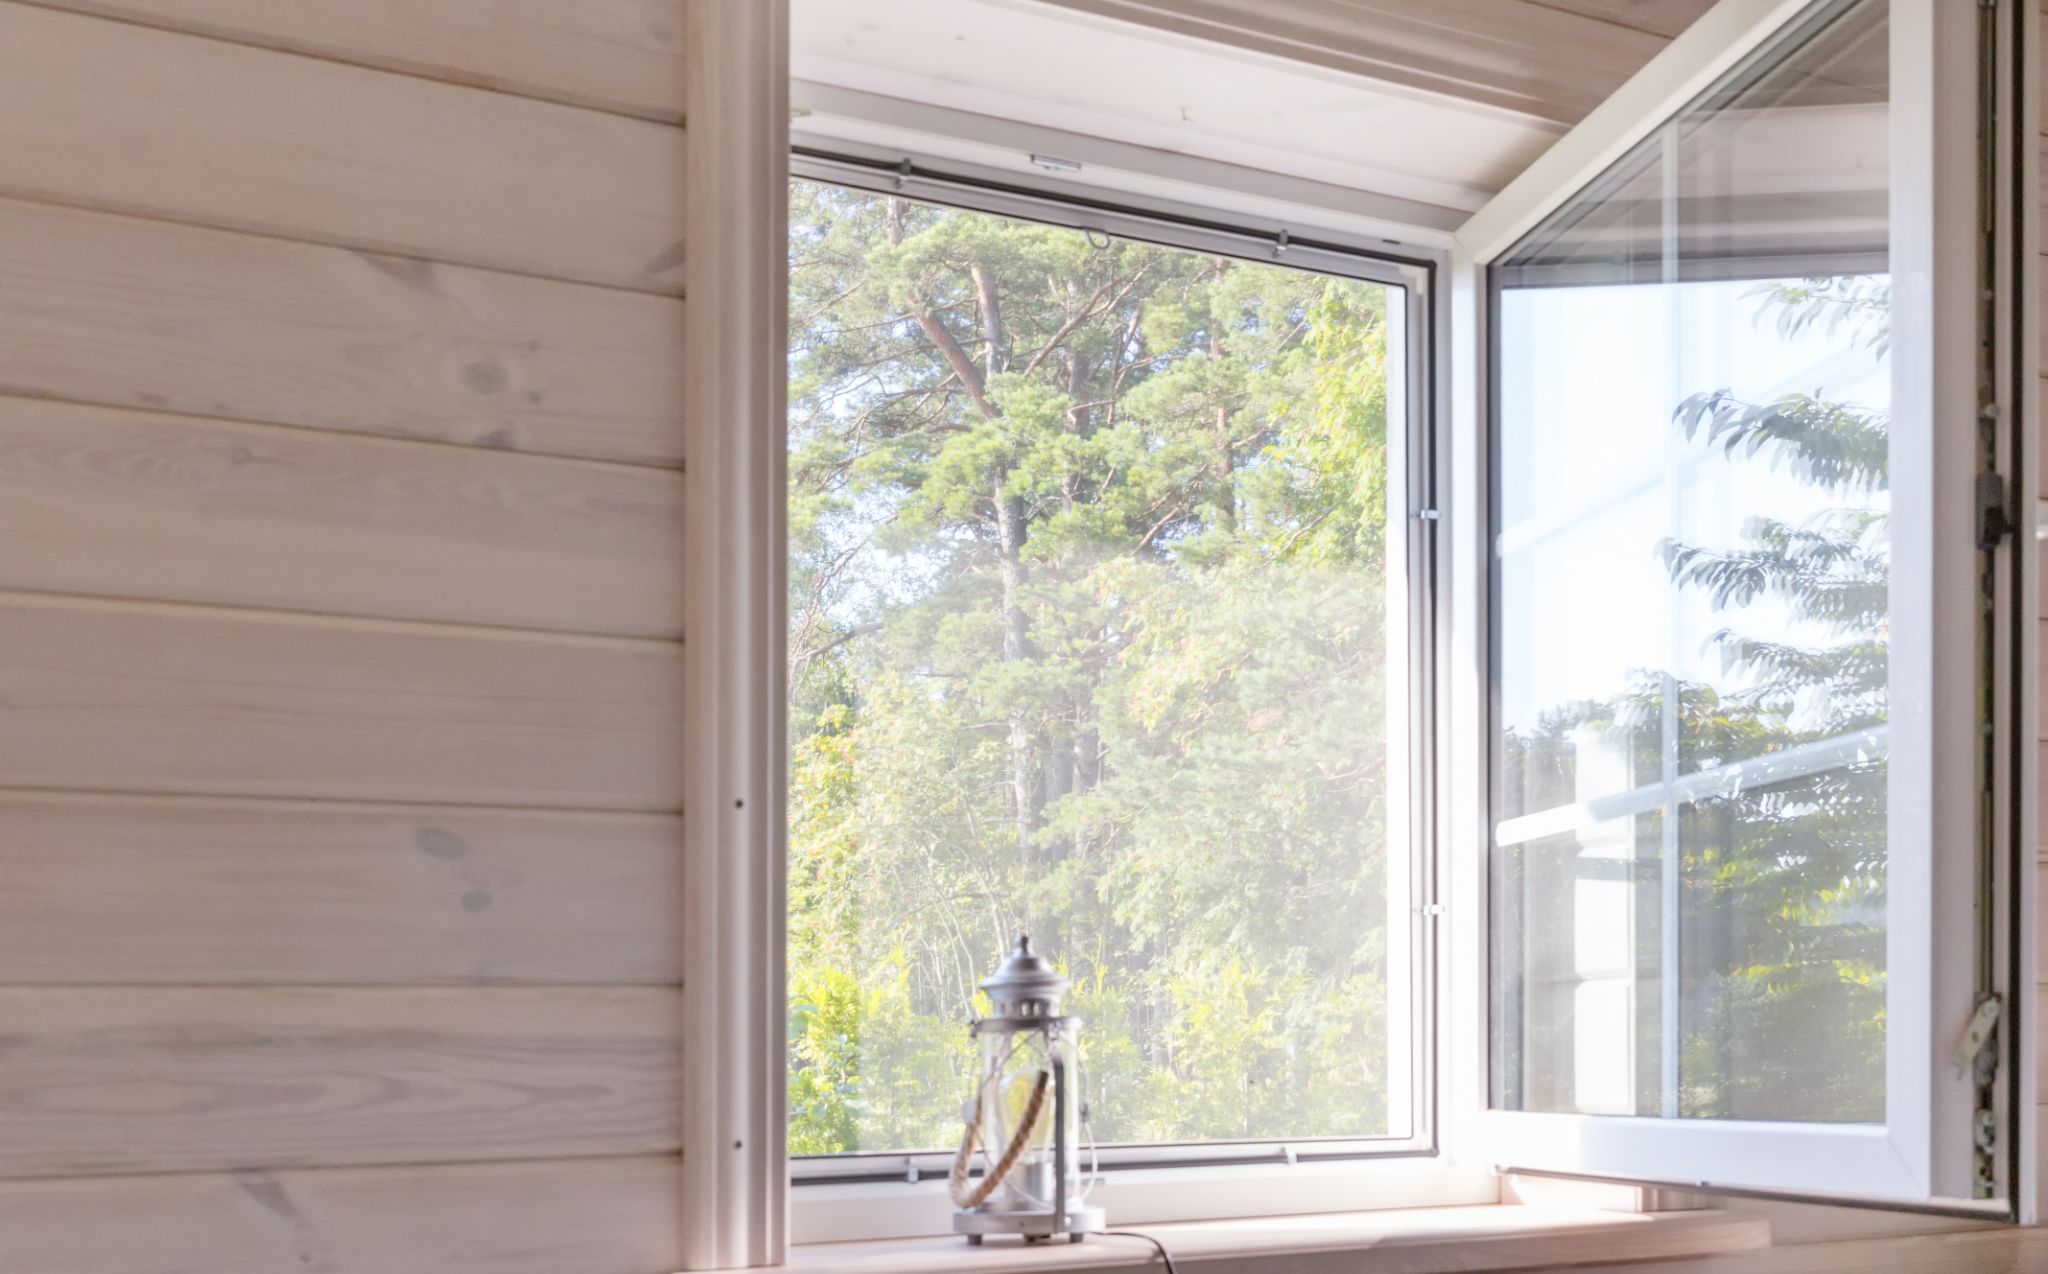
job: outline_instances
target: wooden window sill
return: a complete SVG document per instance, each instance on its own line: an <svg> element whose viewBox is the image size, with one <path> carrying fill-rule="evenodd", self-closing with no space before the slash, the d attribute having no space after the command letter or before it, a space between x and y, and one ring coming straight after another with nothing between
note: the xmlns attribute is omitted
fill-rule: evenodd
<svg viewBox="0 0 2048 1274"><path fill-rule="evenodd" d="M1624 1213L1526 1205L1486 1205L1133 1226L1165 1243L1180 1268L1211 1274L1458 1274L1712 1255L1762 1249L1770 1244L1770 1222L1751 1212L1711 1210L1655 1213ZM813 1274L976 1274L1159 1267L1152 1245L1129 1237L1093 1236L1082 1244L1054 1243L1030 1246L993 1239L976 1249L957 1236L804 1245L793 1248L787 1268Z"/></svg>

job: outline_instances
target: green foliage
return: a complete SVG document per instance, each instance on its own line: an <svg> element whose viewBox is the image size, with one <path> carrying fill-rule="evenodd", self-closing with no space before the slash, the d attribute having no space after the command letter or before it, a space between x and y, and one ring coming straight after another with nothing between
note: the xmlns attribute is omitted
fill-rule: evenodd
<svg viewBox="0 0 2048 1274"><path fill-rule="evenodd" d="M790 1148L798 1153L947 1147L974 1062L965 1028L979 980L1022 929L1074 979L1094 1131L1106 1141L1376 1134L1389 1129L1388 895L1390 860L1387 721L1388 297L1385 289L798 182L792 185L790 411ZM1885 722L1888 416L1815 393L1750 404L1721 389L1681 403L1668 427L1734 462L1779 469L1833 501L1797 525L1758 515L1733 543L1663 543L1669 579L1728 618L1710 640L1729 676L1720 688L1650 668L1613 701L1559 705L1504 749L1505 785L1537 808L1570 802L1583 746L1611 747L1637 784L1657 781L1668 705L1682 771L1801 747ZM1688 804L1680 814L1681 1110L1702 1117L1866 1119L1882 1112L1885 760L1876 749L1846 767ZM1816 331L1883 355L1890 290L1882 280L1836 278L1766 285L1758 317L1785 337ZM1562 837L1502 855L1504 888L1580 851ZM1656 877L1638 876L1642 966L1657 968ZM1659 1015L1649 1012L1637 1042L1654 1075ZM1662 841L1661 814L1632 827L1639 844ZM1746 613L1791 617L1747 632Z"/></svg>
<svg viewBox="0 0 2048 1274"><path fill-rule="evenodd" d="M972 1063L965 1028L978 981L1022 930L1074 977L1093 1125L1103 1140L1372 1134L1387 1128L1385 544L1387 292L1383 288L926 206L795 182L791 242L791 1147L799 1153L940 1147L953 1141Z"/></svg>
<svg viewBox="0 0 2048 1274"><path fill-rule="evenodd" d="M1730 621L1708 638L1737 690L1681 681L1660 670L1642 670L1631 693L1611 702L1560 705L1533 730L1505 740L1505 785L1534 809L1571 801L1577 759L1595 738L1625 757L1632 786L1659 781L1665 702L1674 699L1680 773L1872 731L1887 720L1889 413L1803 395L1755 405L1720 389L1686 399L1672 415L1675 428L1730 457L1790 472L1831 502L1796 526L1764 515L1746 519L1737 546L1710 547L1666 540L1658 551L1675 588L1695 592ZM1881 746L1845 764L1811 776L1708 797L1682 807L1677 831L1681 932L1674 939L1658 931L1656 861L1632 882L1639 891L1638 968L1655 970L1666 940L1678 942L1681 969L1678 1109L1692 1117L1875 1122L1884 1114L1886 775ZM1759 287L1760 316L1787 338L1812 329L1883 356L1890 289L1881 279L1833 278ZM1497 867L1503 887L1517 891L1578 856L1576 841L1564 836L1506 851ZM1638 1053L1654 1059L1661 1043L1654 1009L1638 1021ZM1637 843L1658 844L1663 814L1638 819ZM1750 621L1770 629L1771 637L1744 633ZM1524 923L1564 927L1539 913Z"/></svg>

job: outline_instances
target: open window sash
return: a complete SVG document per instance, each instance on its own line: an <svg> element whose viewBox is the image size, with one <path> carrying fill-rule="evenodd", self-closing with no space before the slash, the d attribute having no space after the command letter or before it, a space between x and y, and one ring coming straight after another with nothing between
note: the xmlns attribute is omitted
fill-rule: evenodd
<svg viewBox="0 0 2048 1274"><path fill-rule="evenodd" d="M1960 1044L1985 993L1978 893L1987 767L1979 673L1985 611L1975 509L1980 450L1980 7L1954 0L1723 0L1463 227L1452 262L1455 433L1451 445L1451 772L1489 777L1447 799L1457 1069L1448 1078L1453 1153L1512 1169L1902 1201L1969 1200L2010 1188L1972 1145L1983 1076Z"/></svg>

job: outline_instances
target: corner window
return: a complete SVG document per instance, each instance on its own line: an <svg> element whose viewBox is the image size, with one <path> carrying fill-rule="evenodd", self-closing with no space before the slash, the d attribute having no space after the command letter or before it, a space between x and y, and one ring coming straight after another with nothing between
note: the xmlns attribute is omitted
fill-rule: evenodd
<svg viewBox="0 0 2048 1274"><path fill-rule="evenodd" d="M1160 228L1156 236L1022 219L823 181L791 182L789 411L789 1146L798 1175L896 1174L957 1144L974 1059L965 1023L981 1007L976 987L1020 932L1074 981L1069 1010L1081 1015L1087 1129L1105 1164L1323 1154L1357 1154L1422 1145L1427 1002L1415 913L1423 892L1426 582L1418 505L1421 273L1364 257Z"/></svg>

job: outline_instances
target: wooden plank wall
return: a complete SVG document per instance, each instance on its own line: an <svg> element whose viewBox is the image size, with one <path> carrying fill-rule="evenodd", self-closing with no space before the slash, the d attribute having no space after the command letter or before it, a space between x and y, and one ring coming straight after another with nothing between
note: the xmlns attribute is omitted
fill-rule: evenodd
<svg viewBox="0 0 2048 1274"><path fill-rule="evenodd" d="M2034 1033L2037 1095L2044 1103L2036 1109L2036 1176L2048 1170L2048 1085L2039 1082L2048 1071L2048 1036L2042 1033L2048 1022L2048 931L2042 925L2048 914L2048 844L2048 738L2043 738L2037 750L2036 917L2037 988L2031 1029ZM2043 155L2048 157L2048 0L2042 0L2035 10L2036 76L2041 79L2038 127ZM2048 499L2048 432L2038 419L2032 422L2032 443L2038 455L2040 496ZM2039 334L2042 346L2040 407L2048 410L2048 288L2043 291ZM2035 240L2037 248L2048 248L2048 173L2048 165L2043 165L2040 177L2043 187L2036 211ZM2038 602L2042 609L2041 656L2048 660L2048 587L2040 588ZM2048 1181L2033 1182L2037 1202L2043 1206L2043 1221L2048 1224ZM2043 699L2048 699L2048 672L2041 672L2036 683ZM2040 556L2041 583L2048 586L2048 551ZM2037 712L2037 728L2048 735L2048 712ZM2022 523L2023 531L2033 520L2027 517Z"/></svg>
<svg viewBox="0 0 2048 1274"><path fill-rule="evenodd" d="M682 0L0 0L0 1021L0 1272L26 1274L661 1274L677 1264L681 1008Z"/></svg>

